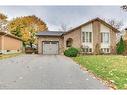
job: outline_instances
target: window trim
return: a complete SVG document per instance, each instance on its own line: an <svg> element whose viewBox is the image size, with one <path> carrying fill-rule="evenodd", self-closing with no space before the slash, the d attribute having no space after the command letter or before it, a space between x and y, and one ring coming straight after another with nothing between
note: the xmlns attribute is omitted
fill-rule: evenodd
<svg viewBox="0 0 127 95"><path fill-rule="evenodd" d="M108 32L101 32L101 43L108 44L110 43L110 33ZM107 35L108 34L108 42L107 39L105 38L107 38L106 34Z"/></svg>
<svg viewBox="0 0 127 95"><path fill-rule="evenodd" d="M82 39L84 43L85 41L85 32L82 32Z"/></svg>
<svg viewBox="0 0 127 95"><path fill-rule="evenodd" d="M89 31L82 31L82 41L85 43L92 43L93 41L93 33Z"/></svg>
<svg viewBox="0 0 127 95"><path fill-rule="evenodd" d="M84 47L83 50L83 52L88 53L92 53L93 51L93 49L88 47Z"/></svg>
<svg viewBox="0 0 127 95"><path fill-rule="evenodd" d="M101 52L104 53L110 53L110 48L101 48Z"/></svg>

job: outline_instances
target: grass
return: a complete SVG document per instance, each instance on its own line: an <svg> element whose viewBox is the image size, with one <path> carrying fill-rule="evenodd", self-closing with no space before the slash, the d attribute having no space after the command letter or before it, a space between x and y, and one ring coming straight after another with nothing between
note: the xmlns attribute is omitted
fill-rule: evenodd
<svg viewBox="0 0 127 95"><path fill-rule="evenodd" d="M6 54L0 55L0 60L3 59L14 57L19 56L17 55L21 55L21 53L16 53L12 54Z"/></svg>
<svg viewBox="0 0 127 95"><path fill-rule="evenodd" d="M126 56L114 55L100 55L94 56L96 55L93 55L89 56L80 56L73 58L75 61L81 65L86 68L97 76L103 79L111 82L115 85L116 89L127 89L127 58Z"/></svg>

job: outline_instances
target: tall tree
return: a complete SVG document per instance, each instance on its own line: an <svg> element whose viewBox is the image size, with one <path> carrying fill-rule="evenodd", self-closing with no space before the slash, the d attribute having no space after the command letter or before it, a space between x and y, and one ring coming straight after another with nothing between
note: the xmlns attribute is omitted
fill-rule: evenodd
<svg viewBox="0 0 127 95"><path fill-rule="evenodd" d="M34 15L30 16L27 16L14 18L11 22L10 20L9 27L10 32L16 36L20 37L20 39L21 37L24 43L24 45L30 45L32 47L33 44L36 44L36 36L35 36L38 31L44 31L48 29L47 26L44 21L43 21L39 18Z"/></svg>

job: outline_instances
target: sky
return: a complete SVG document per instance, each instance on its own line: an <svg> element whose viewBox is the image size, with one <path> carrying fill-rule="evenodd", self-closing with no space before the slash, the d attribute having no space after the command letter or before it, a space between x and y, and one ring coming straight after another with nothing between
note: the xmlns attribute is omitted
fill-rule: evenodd
<svg viewBox="0 0 127 95"><path fill-rule="evenodd" d="M97 17L108 19L115 19L119 21L123 21L124 27L126 27L127 25L127 12L123 11L120 7L121 6L0 6L0 12L1 12L7 15L9 20L13 19L13 18L22 16L35 15L43 20L47 25L49 30L60 30L62 24L66 25L68 28L71 27L75 27L91 19L93 19Z"/></svg>

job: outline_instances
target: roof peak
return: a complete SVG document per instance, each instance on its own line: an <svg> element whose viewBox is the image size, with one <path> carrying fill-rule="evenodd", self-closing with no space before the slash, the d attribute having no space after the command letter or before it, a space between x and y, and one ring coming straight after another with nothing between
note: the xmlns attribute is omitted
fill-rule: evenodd
<svg viewBox="0 0 127 95"><path fill-rule="evenodd" d="M76 29L88 24L92 22L97 20L102 23L106 25L110 28L111 28L116 31L118 32L120 31L108 23L104 20L98 17L91 19L82 24L81 24L78 26L74 28L67 31L66 33L70 32Z"/></svg>

